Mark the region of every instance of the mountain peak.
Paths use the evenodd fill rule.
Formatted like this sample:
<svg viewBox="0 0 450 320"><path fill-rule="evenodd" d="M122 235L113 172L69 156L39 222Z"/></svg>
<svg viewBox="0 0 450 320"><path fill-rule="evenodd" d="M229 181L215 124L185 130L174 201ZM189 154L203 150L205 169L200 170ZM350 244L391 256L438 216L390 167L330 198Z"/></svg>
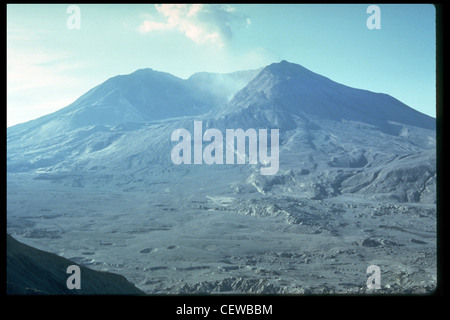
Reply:
<svg viewBox="0 0 450 320"><path fill-rule="evenodd" d="M120 79L120 81L131 81L136 82L137 85L139 82L152 81L181 81L181 79L171 74L166 72L160 71L150 68L141 68L131 73L123 75L119 75L108 80L107 81L114 79Z"/></svg>
<svg viewBox="0 0 450 320"><path fill-rule="evenodd" d="M131 74L142 73L148 72L152 72L157 71L151 68L147 67L148 68L142 68L138 69L131 73Z"/></svg>
<svg viewBox="0 0 450 320"><path fill-rule="evenodd" d="M287 119L288 127L294 127L293 118L298 117L305 119L326 119L340 122L344 120L361 122L376 126L386 132L397 133L399 127L391 123L399 123L429 129L435 129L435 120L411 108L394 98L388 95L350 87L333 81L326 77L313 72L298 64L283 61L270 64L259 74L242 90L231 100L232 108L228 108L229 112L238 113L242 110L247 109L253 114L264 113L266 118L268 113L274 113L269 119Z"/></svg>
<svg viewBox="0 0 450 320"><path fill-rule="evenodd" d="M269 64L265 69L269 71L273 74L282 75L286 76L300 74L298 73L303 73L316 74L304 67L298 64L289 62L285 60L279 61L281 62Z"/></svg>

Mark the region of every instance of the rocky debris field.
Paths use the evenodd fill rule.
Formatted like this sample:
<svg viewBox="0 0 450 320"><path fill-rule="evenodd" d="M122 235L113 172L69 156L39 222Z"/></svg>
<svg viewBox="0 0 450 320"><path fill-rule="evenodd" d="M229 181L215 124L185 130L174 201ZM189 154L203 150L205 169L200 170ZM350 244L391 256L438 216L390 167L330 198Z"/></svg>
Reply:
<svg viewBox="0 0 450 320"><path fill-rule="evenodd" d="M121 274L147 294L365 294L374 292L367 288L367 266L378 265L381 271L381 289L375 293L432 293L436 285L436 205L416 203L385 203L366 201L361 198L343 196L320 200L316 200L288 195L275 196L232 193L206 196L198 195L187 200L170 201L170 195L152 194L126 194L114 191L106 192L59 186L32 179L28 185L32 190L43 183L51 188L44 195L37 197L23 189L27 200L14 191L13 184L8 190L8 232L23 242L54 253L91 268ZM34 214L20 214L27 211Z"/></svg>

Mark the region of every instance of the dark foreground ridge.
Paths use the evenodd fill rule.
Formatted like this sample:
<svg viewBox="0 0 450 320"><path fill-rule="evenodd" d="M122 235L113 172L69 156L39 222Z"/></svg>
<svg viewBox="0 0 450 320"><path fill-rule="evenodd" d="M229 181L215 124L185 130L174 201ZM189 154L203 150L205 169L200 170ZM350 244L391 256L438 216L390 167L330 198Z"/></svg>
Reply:
<svg viewBox="0 0 450 320"><path fill-rule="evenodd" d="M81 281L81 289L68 289L66 285L67 278L71 275L66 273L67 267L76 264L72 261L48 252L42 251L19 242L9 235L7 235L7 294L17 295L30 294L59 295L63 294L96 295L118 294L127 295L131 294L138 295L145 294L122 276L108 272L95 271L84 266L80 266Z"/></svg>

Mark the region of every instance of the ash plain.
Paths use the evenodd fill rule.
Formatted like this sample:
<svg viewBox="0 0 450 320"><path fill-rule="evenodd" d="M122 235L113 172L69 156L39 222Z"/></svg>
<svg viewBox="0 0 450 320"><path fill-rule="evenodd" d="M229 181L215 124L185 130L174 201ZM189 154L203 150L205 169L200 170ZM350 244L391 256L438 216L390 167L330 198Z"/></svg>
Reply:
<svg viewBox="0 0 450 320"><path fill-rule="evenodd" d="M242 188L220 187L201 187L192 179L189 190L170 181L160 181L144 186L136 185L131 188L99 188L94 185L74 186L66 180L54 181L36 179L27 174L8 174L7 203L7 231L19 241L59 255L96 270L105 270L123 275L140 289L149 294L354 294L374 293L366 287L367 266L375 264L381 268L381 289L375 293L400 294L432 293L436 286L436 204L373 201L361 195L340 195L319 200L278 191L274 193L242 192ZM214 185L214 169L208 174L210 186Z"/></svg>

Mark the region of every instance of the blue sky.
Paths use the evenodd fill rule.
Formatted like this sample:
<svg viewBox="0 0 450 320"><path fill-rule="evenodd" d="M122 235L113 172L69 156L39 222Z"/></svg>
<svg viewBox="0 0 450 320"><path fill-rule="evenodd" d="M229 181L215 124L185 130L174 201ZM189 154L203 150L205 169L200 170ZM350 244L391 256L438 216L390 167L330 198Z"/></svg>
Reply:
<svg viewBox="0 0 450 320"><path fill-rule="evenodd" d="M97 5L79 4L79 29L69 29L66 22L73 17L73 11L67 12L69 5L29 5L8 4L7 9L7 126L21 123L55 111L66 106L88 90L115 75L130 73L141 68L151 68L185 78L198 71L225 72L258 68L283 60L293 62L345 85L389 94L417 110L434 117L436 100L435 89L435 8L431 5L400 5L380 4L381 29L368 29L365 22L372 14L366 12L368 5L305 5L301 4L267 5L244 4L218 5Z"/></svg>

